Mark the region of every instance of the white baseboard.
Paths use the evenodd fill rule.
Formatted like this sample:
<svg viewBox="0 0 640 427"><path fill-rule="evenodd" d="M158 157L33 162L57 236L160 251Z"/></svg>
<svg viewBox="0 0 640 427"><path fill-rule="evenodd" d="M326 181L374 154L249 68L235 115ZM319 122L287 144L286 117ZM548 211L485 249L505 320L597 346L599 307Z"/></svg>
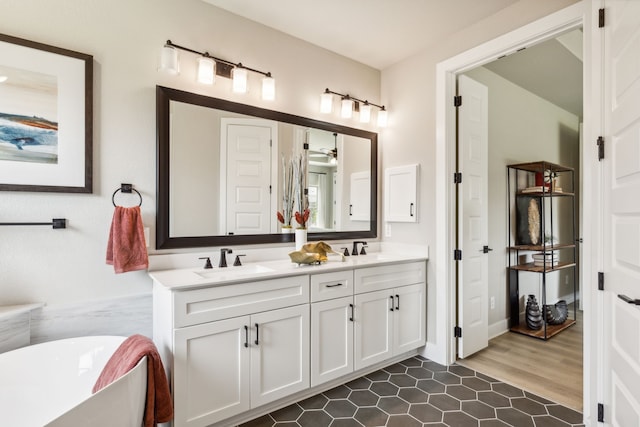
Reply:
<svg viewBox="0 0 640 427"><path fill-rule="evenodd" d="M488 326L488 334L490 340L509 331L509 319L504 319L494 323Z"/></svg>

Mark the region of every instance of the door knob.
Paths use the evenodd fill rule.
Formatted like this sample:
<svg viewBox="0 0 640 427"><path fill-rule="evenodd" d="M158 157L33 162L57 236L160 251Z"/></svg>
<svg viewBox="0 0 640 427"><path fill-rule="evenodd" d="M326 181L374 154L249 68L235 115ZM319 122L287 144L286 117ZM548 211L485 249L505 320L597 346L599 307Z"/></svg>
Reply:
<svg viewBox="0 0 640 427"><path fill-rule="evenodd" d="M486 254L494 249L490 248L489 247L488 245L484 245L482 250L480 251Z"/></svg>

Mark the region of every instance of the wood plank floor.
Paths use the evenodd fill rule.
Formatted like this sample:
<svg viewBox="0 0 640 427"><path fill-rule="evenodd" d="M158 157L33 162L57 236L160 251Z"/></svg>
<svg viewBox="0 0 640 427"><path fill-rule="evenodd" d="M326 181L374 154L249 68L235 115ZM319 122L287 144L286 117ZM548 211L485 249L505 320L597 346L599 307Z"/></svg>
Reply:
<svg viewBox="0 0 640 427"><path fill-rule="evenodd" d="M464 366L576 410L582 412L583 358L583 331L582 312L578 311L576 324L546 341L511 332L506 333L490 340L489 347L465 359L459 359L457 363Z"/></svg>

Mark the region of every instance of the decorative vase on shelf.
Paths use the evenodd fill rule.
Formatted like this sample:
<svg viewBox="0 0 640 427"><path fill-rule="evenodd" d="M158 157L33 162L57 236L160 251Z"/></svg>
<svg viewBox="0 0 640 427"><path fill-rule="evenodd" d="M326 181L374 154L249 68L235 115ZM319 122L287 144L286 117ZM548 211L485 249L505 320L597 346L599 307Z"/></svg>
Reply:
<svg viewBox="0 0 640 427"><path fill-rule="evenodd" d="M307 229L305 228L296 228L295 231L295 247L296 251L300 251L301 250L303 245L307 243Z"/></svg>
<svg viewBox="0 0 640 427"><path fill-rule="evenodd" d="M290 234L294 232L292 227L290 226L282 226L281 229L281 234Z"/></svg>
<svg viewBox="0 0 640 427"><path fill-rule="evenodd" d="M526 304L525 314L527 327L533 330L538 330L542 328L543 320L542 313L538 303L534 295L529 295Z"/></svg>

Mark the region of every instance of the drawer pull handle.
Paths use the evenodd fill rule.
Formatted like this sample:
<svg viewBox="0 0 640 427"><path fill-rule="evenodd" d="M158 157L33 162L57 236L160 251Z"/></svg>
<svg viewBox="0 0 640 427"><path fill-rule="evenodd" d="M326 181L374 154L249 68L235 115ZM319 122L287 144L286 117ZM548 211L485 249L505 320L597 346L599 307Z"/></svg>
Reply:
<svg viewBox="0 0 640 427"><path fill-rule="evenodd" d="M342 286L344 285L341 283L337 283L335 284L327 284L326 287L328 288L330 288Z"/></svg>
<svg viewBox="0 0 640 427"><path fill-rule="evenodd" d="M394 296L390 296L389 298L391 299L391 306L390 311L394 311Z"/></svg>
<svg viewBox="0 0 640 427"><path fill-rule="evenodd" d="M400 296L397 294L395 295L396 301L396 305L395 309L398 310L400 310L399 304L400 300Z"/></svg>
<svg viewBox="0 0 640 427"><path fill-rule="evenodd" d="M619 293L618 297L622 300L630 304L639 305L640 305L640 299L633 299L625 295L620 295Z"/></svg>
<svg viewBox="0 0 640 427"><path fill-rule="evenodd" d="M349 304L350 309L351 311L351 315L349 319L352 323L354 320L354 306L353 304Z"/></svg>
<svg viewBox="0 0 640 427"><path fill-rule="evenodd" d="M249 327L246 325L244 325L245 333L245 341L244 346L245 348L249 347L249 342L248 344L249 337L248 339L249 333Z"/></svg>
<svg viewBox="0 0 640 427"><path fill-rule="evenodd" d="M259 324L257 323L255 323L256 332L256 336L255 345L259 345Z"/></svg>
<svg viewBox="0 0 640 427"><path fill-rule="evenodd" d="M414 215L414 203L410 203L410 216L413 217Z"/></svg>

